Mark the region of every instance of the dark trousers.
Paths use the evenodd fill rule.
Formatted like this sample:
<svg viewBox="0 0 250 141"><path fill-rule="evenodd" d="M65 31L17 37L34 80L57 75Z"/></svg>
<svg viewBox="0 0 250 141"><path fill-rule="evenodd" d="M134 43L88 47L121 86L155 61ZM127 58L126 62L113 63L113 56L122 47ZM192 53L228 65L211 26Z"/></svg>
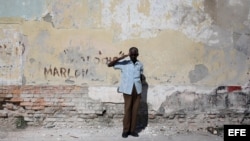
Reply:
<svg viewBox="0 0 250 141"><path fill-rule="evenodd" d="M123 120L123 132L134 132L136 128L136 125L137 115L140 103L141 95L142 94L137 94L135 86L133 86L132 95L123 94L124 100L124 112L125 112Z"/></svg>

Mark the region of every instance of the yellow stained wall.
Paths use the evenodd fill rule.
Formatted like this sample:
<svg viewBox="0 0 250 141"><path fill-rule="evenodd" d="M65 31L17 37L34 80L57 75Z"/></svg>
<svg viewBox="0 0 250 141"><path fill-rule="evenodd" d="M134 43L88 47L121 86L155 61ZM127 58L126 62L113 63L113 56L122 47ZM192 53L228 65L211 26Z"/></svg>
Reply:
<svg viewBox="0 0 250 141"><path fill-rule="evenodd" d="M0 18L0 35L1 39L0 58L1 68L0 81L4 84L15 84L17 83L38 85L43 84L55 85L58 84L75 84L80 85L86 83L90 85L116 85L119 80L119 72L107 67L106 61L122 55L128 53L128 49L132 46L138 47L140 52L139 59L143 62L148 83L151 85L168 84L179 85L206 85L210 86L230 84L241 85L245 83L249 78L249 58L234 48L234 42L229 42L232 36L217 36L217 34L224 34L228 32L221 33L223 26L218 29L212 29L214 23L212 18L204 9L206 3L202 0L189 0L182 2L178 2L173 0L168 2L164 1L159 2L147 0L143 1L137 0L98 1L76 0L53 0L44 3L45 7L44 12L37 20L31 18L26 20L21 17L4 17ZM9 52L4 49L5 39L10 39L9 44L6 48L10 48L11 55L5 55ZM11 64L13 68L5 69Z"/></svg>

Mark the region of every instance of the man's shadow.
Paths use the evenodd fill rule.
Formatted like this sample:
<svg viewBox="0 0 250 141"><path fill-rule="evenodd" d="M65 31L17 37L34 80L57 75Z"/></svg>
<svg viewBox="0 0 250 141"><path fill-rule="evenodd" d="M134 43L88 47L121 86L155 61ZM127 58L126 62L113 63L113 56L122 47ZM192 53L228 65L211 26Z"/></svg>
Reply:
<svg viewBox="0 0 250 141"><path fill-rule="evenodd" d="M142 74L141 77L142 85L142 89L141 98L139 110L138 109L137 122L136 129L137 133L141 132L143 130L147 127L148 123L148 108L147 99L148 87L148 83L147 83L145 75Z"/></svg>

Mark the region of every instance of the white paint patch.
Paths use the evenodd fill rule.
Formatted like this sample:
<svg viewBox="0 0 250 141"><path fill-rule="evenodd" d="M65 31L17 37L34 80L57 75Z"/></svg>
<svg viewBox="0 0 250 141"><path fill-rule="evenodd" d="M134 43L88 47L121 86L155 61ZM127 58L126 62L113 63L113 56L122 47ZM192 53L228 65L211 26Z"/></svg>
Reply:
<svg viewBox="0 0 250 141"><path fill-rule="evenodd" d="M243 6L243 4L241 0L229 0L229 5L231 6L238 5Z"/></svg>
<svg viewBox="0 0 250 141"><path fill-rule="evenodd" d="M120 25L120 31L116 29L116 35L117 40L125 40L132 39L137 37L144 38L149 38L156 37L161 30L165 30L169 29L181 31L182 32L192 39L196 41L207 42L213 33L212 29L210 27L212 23L212 20L210 16L204 12L202 6L198 9L192 4L195 3L203 4L204 0L167 0L149 0L150 5L147 10L148 15L145 15L145 13L139 12L140 0L126 0L126 1L119 2L112 11L111 6L111 1L102 1L103 8L102 11L102 26L105 28L111 28L113 24Z"/></svg>
<svg viewBox="0 0 250 141"><path fill-rule="evenodd" d="M124 103L123 96L123 94L119 93L117 93L117 88L115 87L103 87L100 86L96 87L89 87L89 92L88 94L91 99L97 100L101 102L118 103Z"/></svg>
<svg viewBox="0 0 250 141"><path fill-rule="evenodd" d="M160 85L156 85L158 86L149 87L149 88L146 95L141 96L146 98L147 103L151 105L153 110L157 111L160 107L162 103L166 100L167 97L171 95L175 92L194 92L200 94L207 94L211 93L211 88L197 88L193 86L177 86L171 85L173 86ZM116 103L124 103L123 94L119 93L117 93L117 87L103 87L100 86L96 87L89 87L89 94L88 94L91 99L97 100L101 102Z"/></svg>
<svg viewBox="0 0 250 141"><path fill-rule="evenodd" d="M179 93L188 92L194 92L198 94L208 94L212 92L213 90L211 92L211 88L205 88L207 87L202 88L198 88L194 86L174 86L168 85L170 86L163 85L159 85L157 86L151 87L148 92L147 98L147 102L151 104L152 105L152 109L156 111L160 108L161 104L165 101L167 97L175 93L176 92L181 92Z"/></svg>
<svg viewBox="0 0 250 141"><path fill-rule="evenodd" d="M245 22L244 20L244 25L246 25L250 30L250 11L249 9L248 18Z"/></svg>
<svg viewBox="0 0 250 141"><path fill-rule="evenodd" d="M0 49L0 84L22 84L23 64L23 59L22 54L26 47L22 46L26 44L23 42L22 41L22 34L14 29L0 29L0 34L4 35L2 36L4 37L0 39L0 44L1 48Z"/></svg>

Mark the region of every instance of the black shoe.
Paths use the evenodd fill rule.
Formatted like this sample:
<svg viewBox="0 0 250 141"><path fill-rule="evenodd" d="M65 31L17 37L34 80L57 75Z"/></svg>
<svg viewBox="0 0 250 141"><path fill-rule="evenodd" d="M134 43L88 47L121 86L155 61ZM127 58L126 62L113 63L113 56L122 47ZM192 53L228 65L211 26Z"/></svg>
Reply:
<svg viewBox="0 0 250 141"><path fill-rule="evenodd" d="M138 133L134 132L131 132L130 135L134 137L139 137Z"/></svg>
<svg viewBox="0 0 250 141"><path fill-rule="evenodd" d="M123 138L127 138L129 134L127 133L129 132L123 132L122 135Z"/></svg>

